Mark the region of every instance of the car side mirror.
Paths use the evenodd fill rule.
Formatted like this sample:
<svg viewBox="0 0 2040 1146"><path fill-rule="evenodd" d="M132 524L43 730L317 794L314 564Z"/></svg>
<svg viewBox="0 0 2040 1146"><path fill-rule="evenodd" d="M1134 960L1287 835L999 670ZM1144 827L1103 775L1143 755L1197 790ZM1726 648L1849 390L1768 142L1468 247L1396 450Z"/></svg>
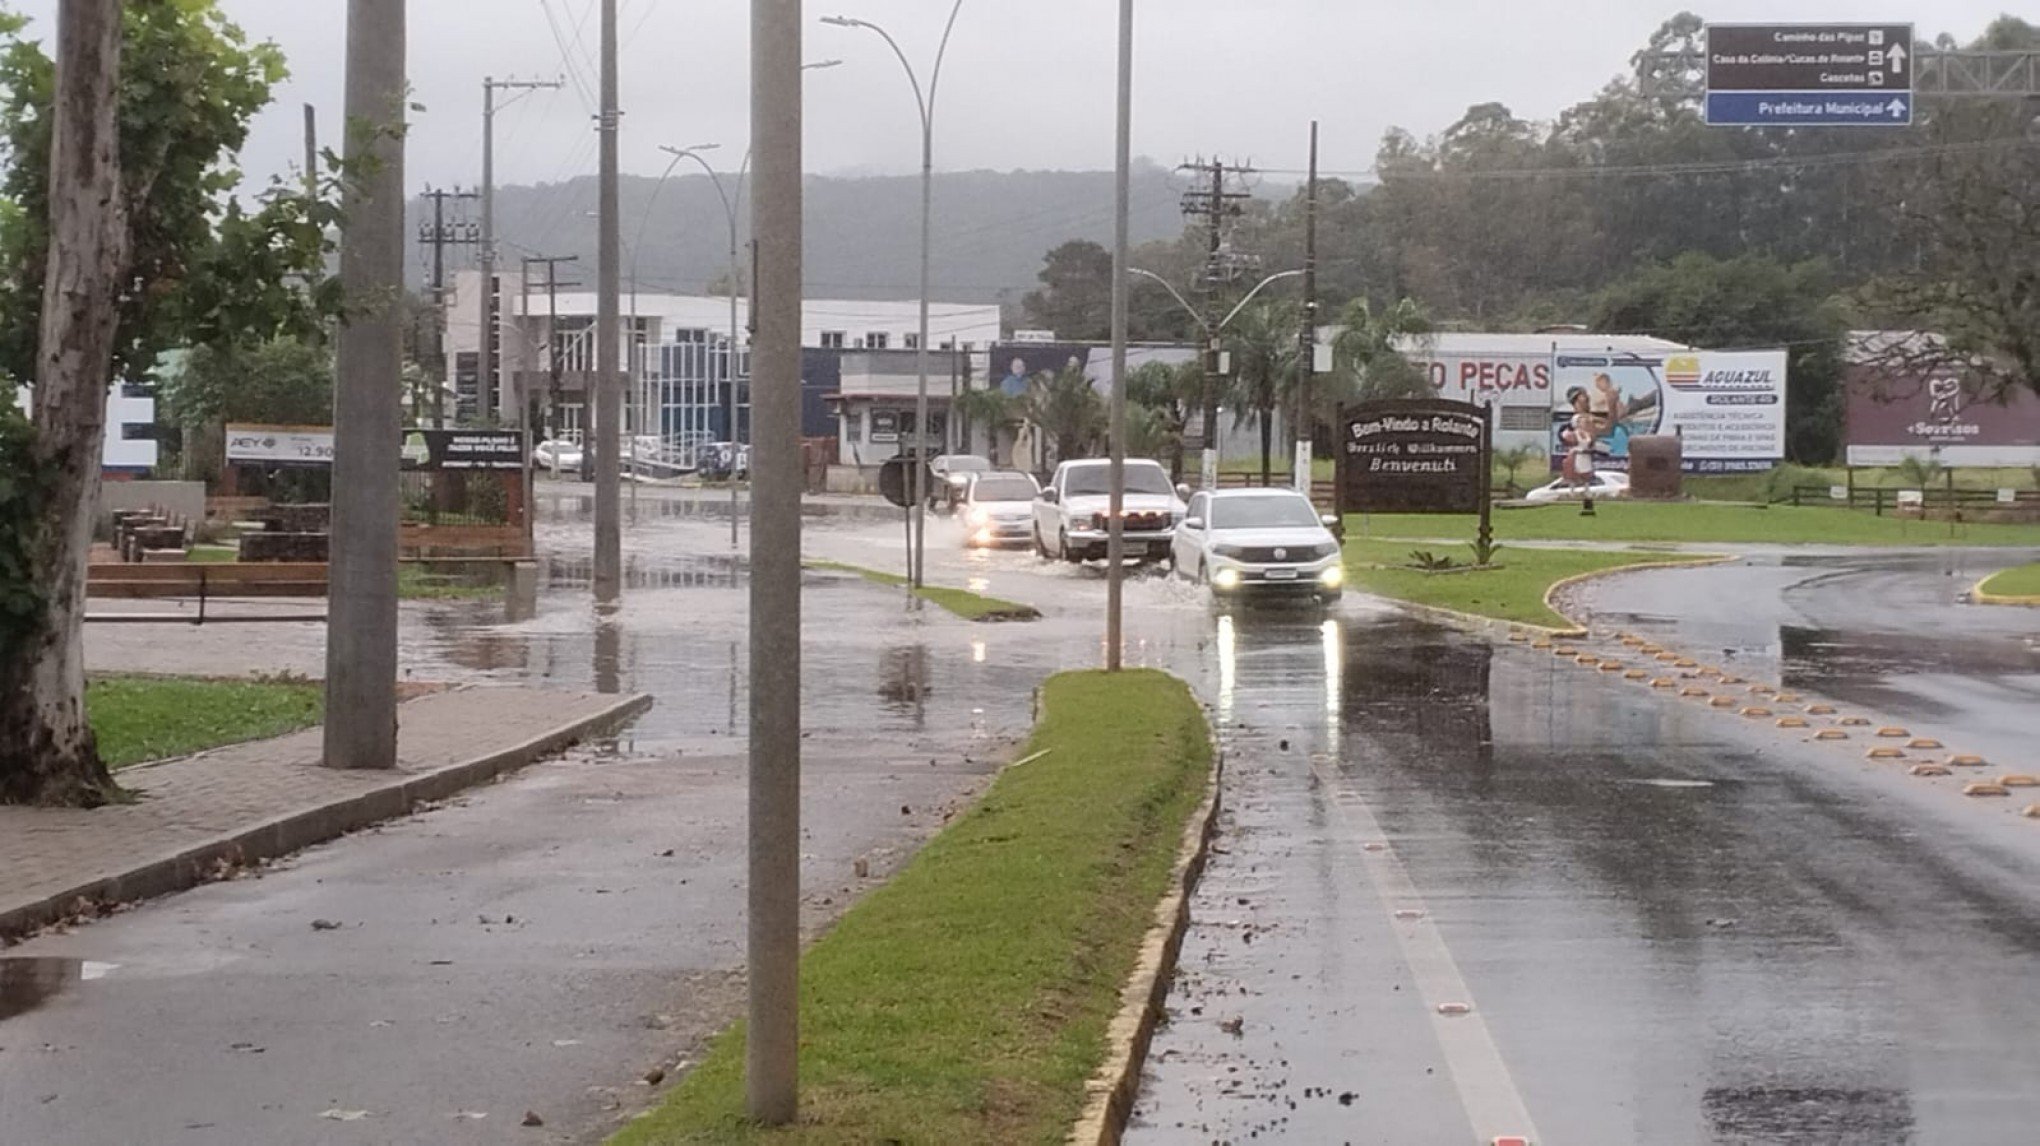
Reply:
<svg viewBox="0 0 2040 1146"><path fill-rule="evenodd" d="M1202 517L1191 516L1186 518L1182 523L1182 526L1187 529L1196 530L1203 530L1205 523Z"/></svg>
<svg viewBox="0 0 2040 1146"><path fill-rule="evenodd" d="M1057 491L1052 488L1041 491L1040 496L1041 500L1049 504L1055 504L1060 500Z"/></svg>
<svg viewBox="0 0 2040 1146"><path fill-rule="evenodd" d="M1320 519L1322 524L1328 528L1337 528L1341 523L1340 518L1336 515L1332 514L1324 514Z"/></svg>
<svg viewBox="0 0 2040 1146"><path fill-rule="evenodd" d="M1175 491L1178 497L1186 501L1193 495L1194 491L1190 485L1186 483L1180 483L1175 487Z"/></svg>

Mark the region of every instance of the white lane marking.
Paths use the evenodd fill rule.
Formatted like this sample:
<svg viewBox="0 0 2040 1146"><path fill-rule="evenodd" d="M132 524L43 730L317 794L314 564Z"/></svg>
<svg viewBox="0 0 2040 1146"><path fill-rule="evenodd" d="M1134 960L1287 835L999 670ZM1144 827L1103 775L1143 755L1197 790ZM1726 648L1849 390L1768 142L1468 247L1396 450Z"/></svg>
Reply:
<svg viewBox="0 0 2040 1146"><path fill-rule="evenodd" d="M1313 755L1311 768L1343 818L1362 842L1362 864L1379 900L1391 917L1392 930L1422 998L1460 1099L1480 1142L1517 1135L1539 1141L1524 1100L1475 1002L1422 898L1363 797L1328 763L1329 757ZM1472 1009L1466 1014L1440 1014L1440 1008L1462 1003Z"/></svg>

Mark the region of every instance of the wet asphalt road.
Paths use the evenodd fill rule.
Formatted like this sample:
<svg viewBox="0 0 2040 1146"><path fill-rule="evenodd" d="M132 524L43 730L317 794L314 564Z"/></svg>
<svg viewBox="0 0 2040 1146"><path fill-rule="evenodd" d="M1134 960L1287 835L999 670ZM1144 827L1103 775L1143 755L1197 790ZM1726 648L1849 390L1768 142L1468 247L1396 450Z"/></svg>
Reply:
<svg viewBox="0 0 2040 1146"><path fill-rule="evenodd" d="M1131 1142L1467 1143L1513 1134L1548 1143L2031 1143L2040 1109L2040 824L1862 758L1862 741L1844 750L1509 643L1496 646L1415 622L1349 613L1336 633L1241 625L1223 642L1218 705L1229 757L1222 845L1199 890L1167 1026L1158 1034ZM1948 558L1819 563L1820 580L1736 569L1641 574L1594 591L1602 616L1676 646L1788 612L1859 615L1828 587L1873 585L1938 642L1934 671L2030 691L2033 668L2017 659L2023 615L1961 613L1942 592ZM1895 719L1861 700L1917 693L1908 673L1888 666L1871 692L1833 676L1848 712ZM1812 693L1814 660L1785 658L1788 681ZM2030 740L2040 720L2008 703L2000 717Z"/></svg>
<svg viewBox="0 0 2040 1146"><path fill-rule="evenodd" d="M1227 751L1226 810L1130 1141L1468 1143L1517 1132L1547 1143L2025 1143L2040 1107L2040 825L1837 749L1572 665L1522 645L1492 644L1353 598L1329 620L1295 612L1215 618L1191 587L1148 576L1129 587L1129 660L1181 673L1211 705ZM622 743L536 769L435 812L311 852L263 878L216 885L7 953L68 963L16 964L0 1017L0 1142L103 1143L592 1141L650 1094L632 1081L649 1065L684 1057L740 1006L743 581L712 508L650 498L631 541L633 595L619 624L597 628L584 613L585 563L549 562L536 615L512 622L479 607L423 614L407 624L406 667L422 678L535 680L655 691L661 703ZM849 869L862 856L882 876L1028 725L1031 686L1050 670L1096 663L1104 578L1016 553L966 554L939 522L928 547L929 577L1044 607L1043 623L986 627L905 613L885 592L836 575L809 578L809 920L820 923L865 885ZM1954 610L1939 555L1918 566L1767 564L1646 574L1595 589L1594 608L1668 642L1716 648L1709 594L1738 619L1720 643L1753 679L1775 662L1803 692L1822 663L1754 618L1778 616L1865 648L1865 627L1831 623L1868 586L1937 643L1937 672L2030 696L2033 680L2002 620ZM898 517L843 510L810 519L809 555L896 569ZM1920 675L1887 667L1876 682L1835 680L1825 692L1851 708L1928 728ZM543 539L557 553L583 551L586 530L570 497ZM526 1107L547 1113L543 1131L514 1126ZM354 1124L321 1119L325 1110L369 1112Z"/></svg>
<svg viewBox="0 0 2040 1146"><path fill-rule="evenodd" d="M1601 622L1666 640L1783 683L1875 709L1915 729L2006 761L2030 760L2040 729L2040 610L1966 605L1963 598L1980 580L2001 569L2035 558L2033 551L1948 550L1862 555L1765 553L1721 567L1608 580L1587 587L1583 603Z"/></svg>

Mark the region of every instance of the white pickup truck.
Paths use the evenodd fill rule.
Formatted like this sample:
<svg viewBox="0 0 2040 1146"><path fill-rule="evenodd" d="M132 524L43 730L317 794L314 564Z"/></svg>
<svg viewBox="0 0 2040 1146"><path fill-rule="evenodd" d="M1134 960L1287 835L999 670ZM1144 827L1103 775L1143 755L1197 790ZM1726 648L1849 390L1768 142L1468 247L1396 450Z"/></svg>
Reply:
<svg viewBox="0 0 2040 1146"><path fill-rule="evenodd" d="M1061 462L1049 484L1033 503L1033 542L1038 555L1073 562L1105 559L1110 502L1110 461L1102 458ZM1168 554L1177 524L1185 514L1185 505L1172 486L1167 471L1156 461L1128 459L1125 464L1124 541L1126 557L1144 562L1160 561Z"/></svg>

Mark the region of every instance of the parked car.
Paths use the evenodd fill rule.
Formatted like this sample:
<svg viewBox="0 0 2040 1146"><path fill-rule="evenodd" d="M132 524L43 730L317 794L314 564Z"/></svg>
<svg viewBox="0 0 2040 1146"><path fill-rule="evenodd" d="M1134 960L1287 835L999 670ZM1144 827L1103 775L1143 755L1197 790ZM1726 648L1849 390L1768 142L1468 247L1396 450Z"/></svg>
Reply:
<svg viewBox="0 0 2040 1146"><path fill-rule="evenodd" d="M698 447L695 452L697 472L703 479L711 480L748 479L751 449L749 445L726 442L711 442Z"/></svg>
<svg viewBox="0 0 2040 1146"><path fill-rule="evenodd" d="M1107 528L1110 505L1110 462L1104 459L1062 461L1049 484L1033 503L1033 543L1038 554L1071 562L1105 559L1108 541ZM1147 563L1166 558L1176 526L1186 509L1166 471L1157 461L1128 459L1125 463L1125 489L1123 535L1125 556Z"/></svg>
<svg viewBox="0 0 2040 1146"><path fill-rule="evenodd" d="M1214 598L1222 601L1275 598L1312 599L1328 604L1340 598L1344 585L1343 553L1329 526L1334 519L1322 516L1309 499L1296 491L1270 488L1194 493L1171 545L1171 560L1176 573L1209 585Z"/></svg>
<svg viewBox="0 0 2040 1146"><path fill-rule="evenodd" d="M989 459L976 455L941 455L931 459L928 467L934 484L929 491L929 508L957 508L973 475L991 472L994 468Z"/></svg>
<svg viewBox="0 0 2040 1146"><path fill-rule="evenodd" d="M1589 495L1597 499L1619 499L1628 497L1630 488L1628 474L1617 471L1605 471L1595 470L1585 485L1575 485L1562 478L1547 485L1529 491L1524 497L1527 502L1544 504L1570 500L1580 500Z"/></svg>
<svg viewBox="0 0 2040 1146"><path fill-rule="evenodd" d="M1031 475L1017 471L992 471L970 475L958 505L965 527L966 547L994 547L1027 542L1031 534L1032 506L1040 491L1039 484Z"/></svg>
<svg viewBox="0 0 2040 1146"><path fill-rule="evenodd" d="M548 440L540 443L533 449L533 465L542 469L571 475L578 474L583 462L583 449L579 443L561 440Z"/></svg>

